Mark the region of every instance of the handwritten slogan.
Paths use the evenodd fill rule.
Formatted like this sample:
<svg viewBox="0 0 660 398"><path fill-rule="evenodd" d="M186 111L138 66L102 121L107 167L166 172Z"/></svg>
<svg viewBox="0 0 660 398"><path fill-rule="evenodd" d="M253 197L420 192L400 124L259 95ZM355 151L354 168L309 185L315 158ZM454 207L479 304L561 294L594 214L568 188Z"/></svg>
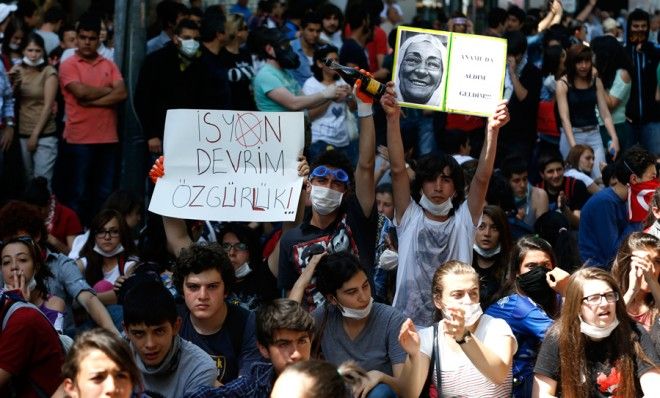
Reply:
<svg viewBox="0 0 660 398"><path fill-rule="evenodd" d="M447 112L463 113L490 116L502 98L506 61L506 51L507 45L505 40L482 36L454 33L452 36L451 51L448 68L450 72L447 85L445 108Z"/></svg>
<svg viewBox="0 0 660 398"><path fill-rule="evenodd" d="M179 218L224 221L290 221L294 219L303 180L297 175L298 156L304 146L304 122L302 113L286 112L281 113L178 109L168 111L164 135L165 176L159 179L156 185L149 210L158 214Z"/></svg>
<svg viewBox="0 0 660 398"><path fill-rule="evenodd" d="M505 78L507 43L505 39L469 34L464 34L399 26L397 32L393 77L396 86L402 94L399 100L402 106L478 116L490 116L502 98ZM445 68L441 76L442 82L436 86L429 102L425 96L423 101L406 101L405 91L412 93L422 93L425 87L431 86L432 79L438 75L433 64L420 62L420 66L410 73L399 73L396 65L406 65L399 60L414 59L415 55L409 58L410 46L405 43L410 40L423 41L421 36L429 38L428 43L443 43L437 54L443 58L442 63ZM421 60L429 54L417 55ZM401 66L402 71L407 71Z"/></svg>

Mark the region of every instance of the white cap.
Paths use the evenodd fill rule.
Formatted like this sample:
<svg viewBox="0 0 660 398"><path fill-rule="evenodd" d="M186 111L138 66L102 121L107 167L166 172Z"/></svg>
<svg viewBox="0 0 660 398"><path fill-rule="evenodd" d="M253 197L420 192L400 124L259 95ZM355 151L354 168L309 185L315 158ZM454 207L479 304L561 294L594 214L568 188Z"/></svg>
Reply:
<svg viewBox="0 0 660 398"><path fill-rule="evenodd" d="M18 9L17 8L16 4L12 4L8 5L9 4L4 4L0 4L0 23L5 21L5 20L10 14L10 13L14 12Z"/></svg>

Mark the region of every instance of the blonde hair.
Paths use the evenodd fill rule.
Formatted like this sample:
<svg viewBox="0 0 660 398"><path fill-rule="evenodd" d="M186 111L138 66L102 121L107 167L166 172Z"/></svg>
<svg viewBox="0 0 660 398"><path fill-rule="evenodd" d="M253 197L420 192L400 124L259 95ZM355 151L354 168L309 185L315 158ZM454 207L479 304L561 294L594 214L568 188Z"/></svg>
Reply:
<svg viewBox="0 0 660 398"><path fill-rule="evenodd" d="M242 14L230 14L227 19L225 23L225 33L229 41L234 40L240 28L245 22L244 18Z"/></svg>

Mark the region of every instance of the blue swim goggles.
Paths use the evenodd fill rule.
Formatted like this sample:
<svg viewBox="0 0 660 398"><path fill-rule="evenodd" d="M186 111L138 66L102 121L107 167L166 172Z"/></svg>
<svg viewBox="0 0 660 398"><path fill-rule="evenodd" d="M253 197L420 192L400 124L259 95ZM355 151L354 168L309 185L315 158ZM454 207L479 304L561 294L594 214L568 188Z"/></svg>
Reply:
<svg viewBox="0 0 660 398"><path fill-rule="evenodd" d="M321 165L316 167L311 173L309 179L317 177L320 178L328 177L328 175L332 175L335 180L347 184L349 183L349 175L342 169L331 169L325 166Z"/></svg>

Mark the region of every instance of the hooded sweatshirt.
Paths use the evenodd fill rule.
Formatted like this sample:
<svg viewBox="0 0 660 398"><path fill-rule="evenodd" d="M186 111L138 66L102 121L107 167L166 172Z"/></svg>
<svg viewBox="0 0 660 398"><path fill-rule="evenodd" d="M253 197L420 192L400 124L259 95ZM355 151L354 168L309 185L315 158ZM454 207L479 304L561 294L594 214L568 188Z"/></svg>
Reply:
<svg viewBox="0 0 660 398"><path fill-rule="evenodd" d="M161 364L155 367L145 365L135 347L131 346L136 363L142 374L144 381L144 388L146 393L156 393L166 398L179 398L192 391L197 387L205 385L213 386L217 376L217 369L211 357L199 347L175 335L172 347Z"/></svg>

